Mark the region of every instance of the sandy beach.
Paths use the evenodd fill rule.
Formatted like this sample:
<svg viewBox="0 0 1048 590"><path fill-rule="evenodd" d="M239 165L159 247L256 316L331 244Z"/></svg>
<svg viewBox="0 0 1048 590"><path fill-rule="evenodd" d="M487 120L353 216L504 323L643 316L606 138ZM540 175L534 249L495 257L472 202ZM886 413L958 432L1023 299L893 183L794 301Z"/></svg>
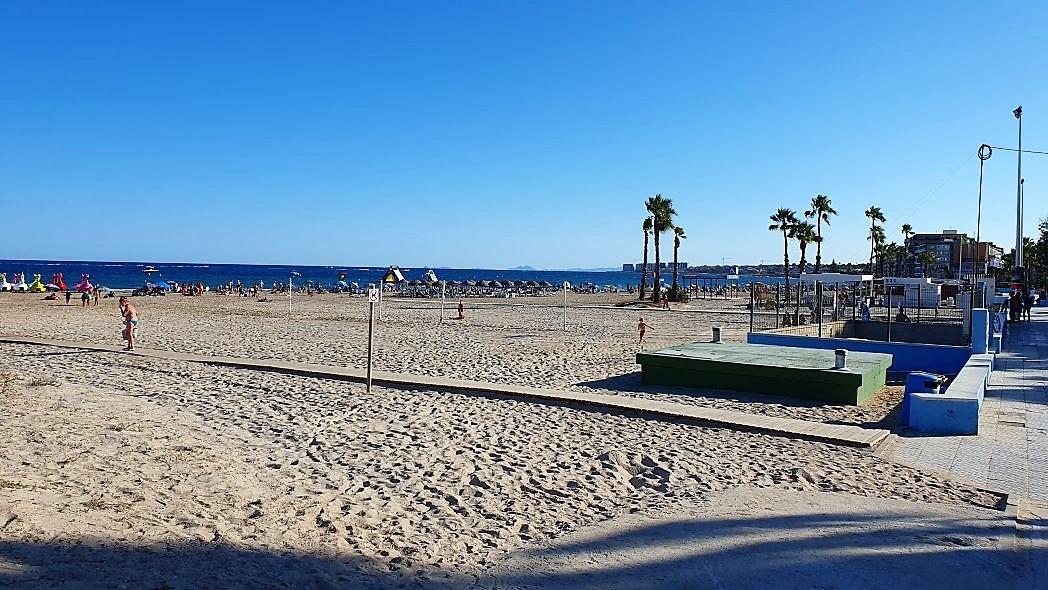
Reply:
<svg viewBox="0 0 1048 590"><path fill-rule="evenodd" d="M866 450L586 409L454 393L375 388L370 394L354 383L50 347L2 344L0 367L19 378L5 387L1 415L7 426L0 464L0 574L29 587L216 587L467 586L484 582L508 557L614 519L706 511L718 493L757 497L768 490L832 500L832 494L995 514L1001 497L952 480L885 461ZM746 315L569 308L567 332L561 330L561 310L540 302L467 302L466 320L441 322L432 302L386 302L378 334L377 369L561 388L582 388L818 420L877 422L890 412L892 391L867 408L827 407L771 396L641 389L635 380L636 320L641 313L656 327L649 348L706 338L715 323L740 339ZM289 322L286 300L262 303L244 297L135 298L142 320L140 347L349 365L363 362L367 310L362 300L333 295L298 299ZM0 332L117 344L119 327L113 299L90 309L50 303L31 296L0 296ZM614 303L576 299L572 305Z"/></svg>

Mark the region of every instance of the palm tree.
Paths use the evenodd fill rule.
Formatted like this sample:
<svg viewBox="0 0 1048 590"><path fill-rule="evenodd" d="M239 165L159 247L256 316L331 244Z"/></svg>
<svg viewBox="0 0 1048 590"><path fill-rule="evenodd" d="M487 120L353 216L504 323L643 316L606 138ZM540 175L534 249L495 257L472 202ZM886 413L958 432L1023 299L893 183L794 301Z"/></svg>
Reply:
<svg viewBox="0 0 1048 590"><path fill-rule="evenodd" d="M875 250L878 241L873 238L875 238L874 231L877 222L885 223L886 219L879 207L872 206L863 213L866 217L871 219L871 227L869 239L871 242L871 246L869 266L870 273L874 274L873 262ZM883 236L883 229L880 234Z"/></svg>
<svg viewBox="0 0 1048 590"><path fill-rule="evenodd" d="M642 275L639 290L639 299L643 301L646 297L646 286L648 267L648 249L649 239L653 226L653 222L651 216L647 216L642 225L644 236L643 261L642 268Z"/></svg>
<svg viewBox="0 0 1048 590"><path fill-rule="evenodd" d="M792 209L784 208L780 208L769 218L773 223L768 226L769 231L781 231L783 236L784 246L784 285L787 296L787 302L789 299L789 257L788 252L789 240L798 221L796 214Z"/></svg>
<svg viewBox="0 0 1048 590"><path fill-rule="evenodd" d="M810 209L804 212L806 217L816 219L816 235L818 239L814 241L817 245L817 250L815 268L815 273L821 273L821 245L822 241L821 230L821 223L824 222L830 225L830 215L837 215L836 210L832 207L832 203L829 197L820 194L812 197Z"/></svg>
<svg viewBox="0 0 1048 590"><path fill-rule="evenodd" d="M901 230L904 236L904 240L902 245L900 254L902 259L900 267L900 274L906 275L906 268L907 266L906 262L909 257L908 243L911 236L915 233L913 230L912 225L907 223L902 225Z"/></svg>
<svg viewBox="0 0 1048 590"><path fill-rule="evenodd" d="M799 244L800 256L799 265L799 274L804 274L806 266L806 249L810 243L815 242L819 239L814 225L807 221L801 222L795 224L792 232L793 238L797 240ZM800 289L799 287L797 296L796 309L794 319L794 325L799 324L799 313L801 297Z"/></svg>
<svg viewBox="0 0 1048 590"><path fill-rule="evenodd" d="M661 273L660 269L661 261L660 238L661 234L672 229L673 225L673 216L677 214L670 199L661 197L661 193L647 199L645 204L653 219L653 226L655 257L654 281L652 303L659 303L661 296Z"/></svg>
<svg viewBox="0 0 1048 590"><path fill-rule="evenodd" d="M679 289L678 284L678 253L681 242L682 239L686 239L685 230L679 226L674 226L673 230L674 234L673 267L673 278L672 289L676 295Z"/></svg>
<svg viewBox="0 0 1048 590"><path fill-rule="evenodd" d="M868 238L871 242L870 272L875 275L874 266L874 262L875 254L879 256L883 253L883 248L886 238L886 237L883 227L879 226L875 226L871 228L870 236Z"/></svg>
<svg viewBox="0 0 1048 590"><path fill-rule="evenodd" d="M923 273L926 278L929 276L928 269L929 266L936 264L937 260L936 255L931 251L927 250L917 255L917 260L922 266Z"/></svg>
<svg viewBox="0 0 1048 590"><path fill-rule="evenodd" d="M907 223L901 226L901 231L904 236L904 246L908 241L909 237L914 233L911 224Z"/></svg>

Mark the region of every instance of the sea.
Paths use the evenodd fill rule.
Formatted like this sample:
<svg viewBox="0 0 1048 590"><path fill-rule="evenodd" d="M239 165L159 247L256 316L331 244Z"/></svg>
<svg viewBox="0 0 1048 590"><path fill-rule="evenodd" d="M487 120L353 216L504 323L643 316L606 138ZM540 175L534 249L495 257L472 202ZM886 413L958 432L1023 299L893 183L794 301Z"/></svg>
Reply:
<svg viewBox="0 0 1048 590"><path fill-rule="evenodd" d="M295 285L307 284L333 286L344 272L347 281L363 287L370 283L380 283L389 266L353 266L266 265L138 262L12 260L0 260L0 272L6 273L9 282L17 271L24 273L26 282L32 282L34 274L40 274L44 283L48 283L55 273L62 272L66 283L70 286L79 282L82 275L87 274L93 284L114 289L135 289L147 282L161 280L182 283L202 283L212 288L238 281L247 286L261 282L268 287L275 283L286 283L293 273L299 273L292 278ZM506 280L547 281L558 286L566 281L575 286L588 285L623 288L639 284L638 272L604 271L465 269L433 267L399 267L406 280L424 279L426 271L432 269L439 280L454 281ZM741 275L738 281L743 285L756 281L771 284L781 281L781 277ZM663 271L663 281L670 282L671 271ZM145 268L154 268L159 272L145 273Z"/></svg>

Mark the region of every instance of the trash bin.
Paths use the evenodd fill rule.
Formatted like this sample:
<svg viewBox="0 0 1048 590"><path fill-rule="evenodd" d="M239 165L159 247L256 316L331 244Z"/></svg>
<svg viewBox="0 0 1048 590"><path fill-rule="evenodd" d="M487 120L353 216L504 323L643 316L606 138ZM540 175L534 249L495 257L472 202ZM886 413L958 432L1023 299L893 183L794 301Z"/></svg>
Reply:
<svg viewBox="0 0 1048 590"><path fill-rule="evenodd" d="M911 393L940 393L941 386L945 381L945 377L941 375L923 372L912 372L907 375L905 382L904 397L901 410L900 419L901 426L909 426L910 422L909 418L910 400Z"/></svg>

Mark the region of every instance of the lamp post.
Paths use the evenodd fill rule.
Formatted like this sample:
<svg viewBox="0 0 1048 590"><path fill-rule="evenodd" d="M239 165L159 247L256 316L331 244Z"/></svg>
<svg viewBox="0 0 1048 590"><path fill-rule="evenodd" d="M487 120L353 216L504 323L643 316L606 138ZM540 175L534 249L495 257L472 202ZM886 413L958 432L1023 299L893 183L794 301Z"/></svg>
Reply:
<svg viewBox="0 0 1048 590"><path fill-rule="evenodd" d="M1021 162L1022 152L1022 108L1020 104L1012 113L1018 121L1017 183L1016 235L1014 281L1018 282L1024 282L1022 228L1022 212L1023 204Z"/></svg>

